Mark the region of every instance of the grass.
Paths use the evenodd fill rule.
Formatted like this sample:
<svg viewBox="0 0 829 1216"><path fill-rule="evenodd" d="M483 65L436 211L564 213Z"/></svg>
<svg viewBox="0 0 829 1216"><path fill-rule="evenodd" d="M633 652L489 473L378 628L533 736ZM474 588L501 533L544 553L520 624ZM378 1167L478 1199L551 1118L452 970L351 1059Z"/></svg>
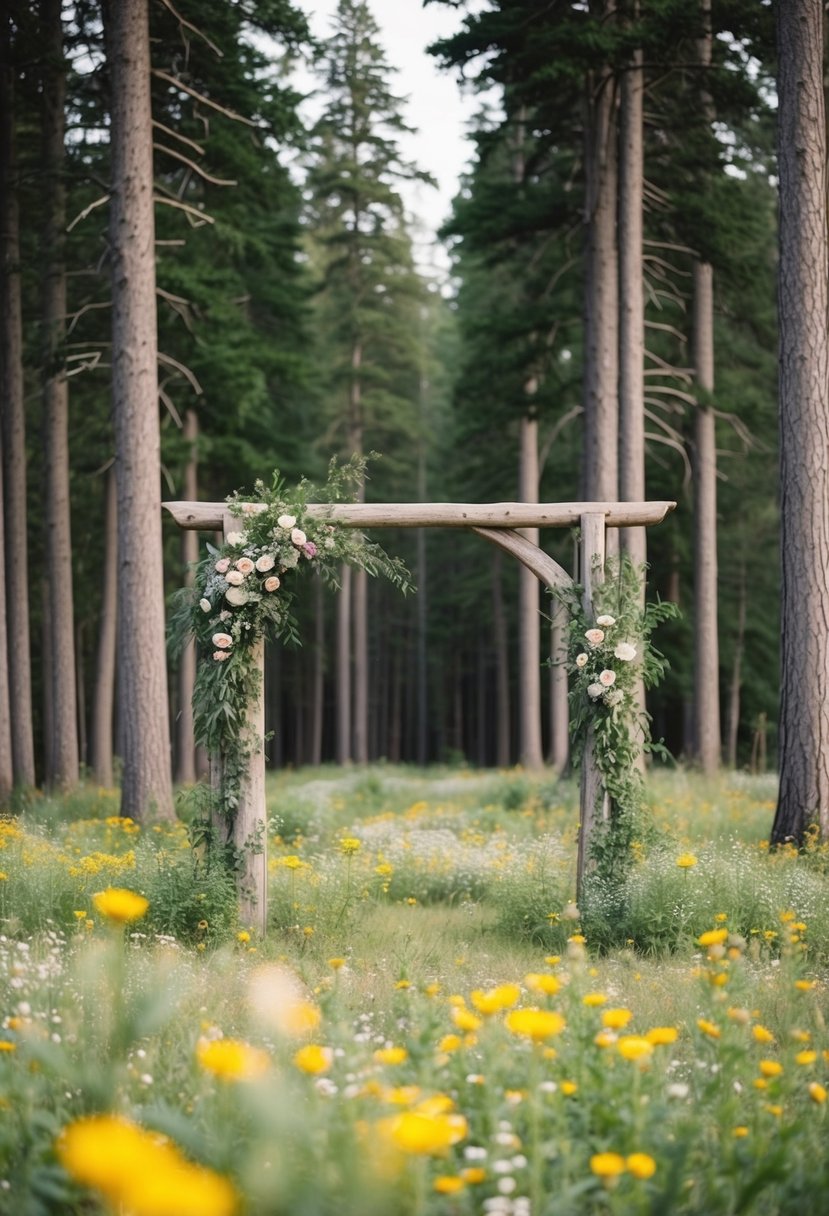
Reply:
<svg viewBox="0 0 829 1216"><path fill-rule="evenodd" d="M182 828L139 828L119 819L114 795L92 789L65 802L40 799L0 828L0 1212L23 1216L129 1211L134 1216L348 1216L619 1215L776 1216L808 1209L827 1182L829 886L825 845L770 854L766 842L775 799L772 780L729 775L710 783L680 771L650 776L651 821L622 895L593 890L588 908L573 905L577 796L572 784L528 775L385 767L344 772L329 768L269 778L271 928L260 942L238 923L227 880L192 857ZM130 924L111 923L96 909L95 892L109 886L131 888L150 900L146 915Z"/></svg>

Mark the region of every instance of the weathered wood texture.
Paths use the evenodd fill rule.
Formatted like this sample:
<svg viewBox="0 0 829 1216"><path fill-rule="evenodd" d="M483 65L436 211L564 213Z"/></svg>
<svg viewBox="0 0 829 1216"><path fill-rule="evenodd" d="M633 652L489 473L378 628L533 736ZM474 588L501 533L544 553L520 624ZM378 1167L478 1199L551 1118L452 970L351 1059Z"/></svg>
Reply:
<svg viewBox="0 0 829 1216"><path fill-rule="evenodd" d="M590 845L598 825L607 821L610 814L610 802L595 760L593 730L591 726L588 731L581 768L580 813L577 870L577 897L581 896L585 874L590 867ZM583 609L589 620L593 611L594 588L604 579L605 551L605 529L602 514L586 513L581 519L580 578L583 589Z"/></svg>
<svg viewBox="0 0 829 1216"><path fill-rule="evenodd" d="M602 515L606 527L648 526L660 523L677 504L671 501L648 502L578 502L537 504L508 502L481 504L457 503L392 503L310 504L304 509L309 518L330 521L344 527L379 528L406 527L485 527L489 528L552 527L578 526L585 513ZM221 527L227 503L189 502L180 501L162 503L181 528L213 530Z"/></svg>

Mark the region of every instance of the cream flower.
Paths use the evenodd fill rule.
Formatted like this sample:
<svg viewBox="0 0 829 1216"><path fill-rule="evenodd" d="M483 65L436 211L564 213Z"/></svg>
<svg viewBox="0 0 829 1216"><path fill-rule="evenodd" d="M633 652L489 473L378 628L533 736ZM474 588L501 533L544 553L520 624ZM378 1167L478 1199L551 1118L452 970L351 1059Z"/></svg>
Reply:
<svg viewBox="0 0 829 1216"><path fill-rule="evenodd" d="M275 563L274 557L270 553L266 553L258 557L255 563L255 567L258 572L263 573L272 569Z"/></svg>
<svg viewBox="0 0 829 1216"><path fill-rule="evenodd" d="M203 612L208 613L211 611L212 606L209 600L204 597L200 599L199 604L200 607Z"/></svg>
<svg viewBox="0 0 829 1216"><path fill-rule="evenodd" d="M287 530L294 528L296 521L296 517L289 514L284 514L277 518L277 522L278 526Z"/></svg>
<svg viewBox="0 0 829 1216"><path fill-rule="evenodd" d="M255 568L254 562L249 557L242 557L235 562L236 569L244 575L251 573Z"/></svg>
<svg viewBox="0 0 829 1216"><path fill-rule="evenodd" d="M300 546L304 545L306 543L307 539L305 532L298 528L294 528L291 533L291 540L295 545Z"/></svg>
<svg viewBox="0 0 829 1216"><path fill-rule="evenodd" d="M605 688L610 688L616 681L616 673L610 669L604 669L599 675L598 679L600 684Z"/></svg>
<svg viewBox="0 0 829 1216"><path fill-rule="evenodd" d="M213 635L211 640L214 646L220 649L225 649L230 648L233 644L233 639L228 633L218 632Z"/></svg>
<svg viewBox="0 0 829 1216"><path fill-rule="evenodd" d="M603 630L599 628L592 628L587 630L584 635L590 646L595 647L599 645L604 641L605 635Z"/></svg>
<svg viewBox="0 0 829 1216"><path fill-rule="evenodd" d="M272 592L277 590L280 585L280 579L275 575L266 579L263 584L265 592Z"/></svg>
<svg viewBox="0 0 829 1216"><path fill-rule="evenodd" d="M215 562L215 571L223 575L229 568L230 564L230 560L228 557L224 557Z"/></svg>
<svg viewBox="0 0 829 1216"><path fill-rule="evenodd" d="M616 646L614 650L614 656L622 661L631 661L637 656L637 650L635 646L630 643L625 641L621 641Z"/></svg>
<svg viewBox="0 0 829 1216"><path fill-rule="evenodd" d="M598 625L604 628L610 628L616 623L616 619L613 616L605 614L597 617L597 625Z"/></svg>
<svg viewBox="0 0 829 1216"><path fill-rule="evenodd" d="M244 532L229 532L226 536L226 543L235 547L241 546L245 541L245 537Z"/></svg>
<svg viewBox="0 0 829 1216"><path fill-rule="evenodd" d="M248 592L241 588L232 586L225 592L225 598L228 603L235 607L240 607L248 602L249 598Z"/></svg>
<svg viewBox="0 0 829 1216"><path fill-rule="evenodd" d="M578 668L582 668L586 666L588 662L588 655L583 652L576 655L575 663Z"/></svg>
<svg viewBox="0 0 829 1216"><path fill-rule="evenodd" d="M232 586L238 586L242 584L245 576L240 570L229 570L225 576L227 582Z"/></svg>
<svg viewBox="0 0 829 1216"><path fill-rule="evenodd" d="M593 683L587 686L587 694L594 700L602 696L604 690L602 685L598 683Z"/></svg>
<svg viewBox="0 0 829 1216"><path fill-rule="evenodd" d="M226 651L218 650L213 653L213 659L218 662L222 662L226 660L230 657L229 653Z"/></svg>

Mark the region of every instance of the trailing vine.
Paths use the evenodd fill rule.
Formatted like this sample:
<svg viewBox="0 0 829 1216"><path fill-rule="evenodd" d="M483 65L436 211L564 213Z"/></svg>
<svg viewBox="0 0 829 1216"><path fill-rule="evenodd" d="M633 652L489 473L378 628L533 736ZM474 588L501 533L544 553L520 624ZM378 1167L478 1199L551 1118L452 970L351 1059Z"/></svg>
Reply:
<svg viewBox="0 0 829 1216"><path fill-rule="evenodd" d="M593 756L601 777L600 803L606 794L610 801L610 817L603 825L600 819L590 842L590 854L596 878L612 885L621 883L633 858L633 843L641 827L645 787L639 762L640 754L665 750L651 739L650 717L639 702L637 691L640 678L646 689L658 685L667 667L667 661L651 642L652 631L661 623L678 615L677 605L665 602L643 603L641 593L643 572L626 557L605 563L605 578L593 591L592 615L588 617L583 608L583 589L577 586L558 593L569 614L566 668L569 674L570 728L573 762L580 767L588 740L592 736Z"/></svg>
<svg viewBox="0 0 829 1216"><path fill-rule="evenodd" d="M270 485L258 479L250 496L237 491L227 499L229 512L240 521L238 531L228 532L222 546L206 545L206 555L196 564L193 586L180 590L171 620L171 645L180 649L191 638L196 640L198 660L193 700L195 742L222 759L214 803L230 840L242 786L253 752L263 745L248 728L248 711L258 694L258 672L255 649L260 640L300 644L293 606L298 579L304 571L314 572L330 585L337 586L341 566L346 563L387 577L406 592L410 580L405 566L353 528L343 528L306 516L307 504L354 501L365 477L365 459L354 457L343 466L332 460L325 485L317 488L304 479L291 490L276 471ZM202 843L210 843L211 826L205 821L197 828Z"/></svg>

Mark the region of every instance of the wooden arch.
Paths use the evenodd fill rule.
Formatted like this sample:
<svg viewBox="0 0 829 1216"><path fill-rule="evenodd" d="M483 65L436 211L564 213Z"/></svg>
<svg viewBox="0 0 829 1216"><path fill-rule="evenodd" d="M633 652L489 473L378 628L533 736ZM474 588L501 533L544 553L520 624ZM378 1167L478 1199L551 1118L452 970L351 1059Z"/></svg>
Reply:
<svg viewBox="0 0 829 1216"><path fill-rule="evenodd" d="M547 554L517 530L523 528L579 528L578 570L576 578L583 588L583 606L588 617L591 613L594 587L602 577L606 553L607 528L644 527L660 523L677 504L669 501L643 502L498 503L486 504L442 503L390 503L310 504L304 509L307 517L357 529L414 527L467 528L511 554L550 589L572 587L575 580ZM248 726L255 744L233 828L232 840L245 860L239 884L241 920L264 934L267 921L267 816L265 804L264 710L264 647L258 644L259 692L248 713ZM581 786L577 888L581 887L590 841L597 822L605 815L600 777L588 745L584 760ZM240 530L239 516L231 515L226 503L178 502L162 504L182 529L231 532ZM211 757L211 774L221 773L221 757Z"/></svg>

